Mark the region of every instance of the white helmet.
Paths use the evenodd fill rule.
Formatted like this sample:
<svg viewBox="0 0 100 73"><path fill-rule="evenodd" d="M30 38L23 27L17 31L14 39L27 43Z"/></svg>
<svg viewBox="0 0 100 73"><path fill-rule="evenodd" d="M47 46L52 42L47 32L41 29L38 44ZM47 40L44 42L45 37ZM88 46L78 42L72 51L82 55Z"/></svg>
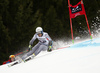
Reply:
<svg viewBox="0 0 100 73"><path fill-rule="evenodd" d="M43 31L42 27L37 27L36 29L36 33L43 33Z"/></svg>

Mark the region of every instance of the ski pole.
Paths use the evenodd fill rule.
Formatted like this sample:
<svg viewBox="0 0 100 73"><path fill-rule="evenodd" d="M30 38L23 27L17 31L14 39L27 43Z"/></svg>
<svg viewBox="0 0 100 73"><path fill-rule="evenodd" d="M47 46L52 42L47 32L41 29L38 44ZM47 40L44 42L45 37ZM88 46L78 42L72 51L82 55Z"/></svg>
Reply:
<svg viewBox="0 0 100 73"><path fill-rule="evenodd" d="M24 53L28 51L29 50L26 50L17 54L14 55L17 56Z"/></svg>

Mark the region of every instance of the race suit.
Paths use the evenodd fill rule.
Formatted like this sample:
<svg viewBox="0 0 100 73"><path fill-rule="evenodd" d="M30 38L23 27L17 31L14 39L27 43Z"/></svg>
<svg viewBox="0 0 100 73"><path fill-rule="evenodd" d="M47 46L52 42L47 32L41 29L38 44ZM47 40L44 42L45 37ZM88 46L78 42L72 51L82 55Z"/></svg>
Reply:
<svg viewBox="0 0 100 73"><path fill-rule="evenodd" d="M13 62L9 59L8 61L4 61L3 63L4 64L2 65L7 64L11 62Z"/></svg>
<svg viewBox="0 0 100 73"><path fill-rule="evenodd" d="M52 40L48 34L49 33L43 32L42 36L40 38L37 33L35 34L29 43L29 45L32 45L35 40L38 39L39 41L32 49L32 50L27 53L27 54L22 57L22 59L24 59L29 56L33 54L34 52L35 56L37 55L42 51L46 51L48 48L50 40L51 42Z"/></svg>

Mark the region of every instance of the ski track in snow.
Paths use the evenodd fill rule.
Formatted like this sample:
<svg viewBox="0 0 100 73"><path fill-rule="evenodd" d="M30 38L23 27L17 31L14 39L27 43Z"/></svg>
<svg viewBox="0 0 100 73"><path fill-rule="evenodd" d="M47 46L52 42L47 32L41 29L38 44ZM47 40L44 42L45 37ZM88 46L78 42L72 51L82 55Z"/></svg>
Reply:
<svg viewBox="0 0 100 73"><path fill-rule="evenodd" d="M8 67L7 64L5 65L0 66L0 73L100 73L100 38L96 38L96 39L84 41L80 43L75 44L68 48L61 49L52 51L53 52L43 52L41 53L33 59L25 63L21 63L11 67Z"/></svg>

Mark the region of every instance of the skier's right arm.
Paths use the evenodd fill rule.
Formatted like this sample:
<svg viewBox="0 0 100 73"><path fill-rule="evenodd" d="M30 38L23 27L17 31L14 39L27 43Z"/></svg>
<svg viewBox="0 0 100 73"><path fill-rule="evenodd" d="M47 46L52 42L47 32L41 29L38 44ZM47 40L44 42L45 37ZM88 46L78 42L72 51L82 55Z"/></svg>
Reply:
<svg viewBox="0 0 100 73"><path fill-rule="evenodd" d="M29 49L28 50L30 51L32 47L33 42L35 41L37 37L36 38L37 34L36 33L30 41L29 44Z"/></svg>

